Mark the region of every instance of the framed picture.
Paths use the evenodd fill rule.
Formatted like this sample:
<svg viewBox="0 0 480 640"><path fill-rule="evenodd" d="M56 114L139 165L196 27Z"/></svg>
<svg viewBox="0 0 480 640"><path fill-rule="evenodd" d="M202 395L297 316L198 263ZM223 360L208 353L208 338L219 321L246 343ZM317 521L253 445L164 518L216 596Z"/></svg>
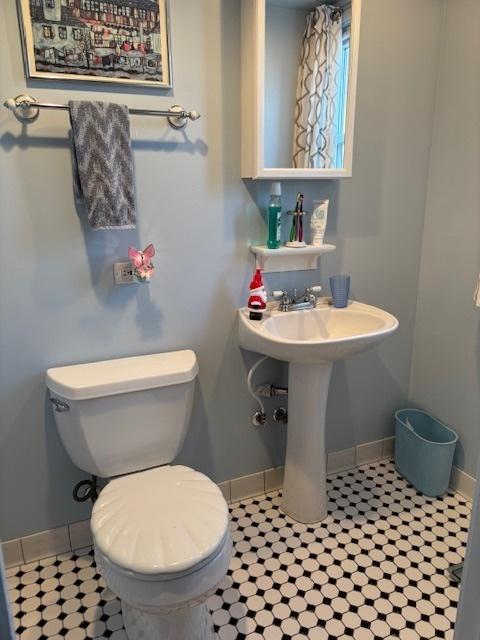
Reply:
<svg viewBox="0 0 480 640"><path fill-rule="evenodd" d="M60 80L79 80L167 88L172 86L167 0L18 0L27 77Z"/></svg>

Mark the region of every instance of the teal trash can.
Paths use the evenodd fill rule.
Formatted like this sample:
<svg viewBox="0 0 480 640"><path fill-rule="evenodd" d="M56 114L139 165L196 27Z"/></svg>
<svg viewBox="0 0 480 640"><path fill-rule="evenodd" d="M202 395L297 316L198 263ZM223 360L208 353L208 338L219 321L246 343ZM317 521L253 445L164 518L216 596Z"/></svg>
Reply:
<svg viewBox="0 0 480 640"><path fill-rule="evenodd" d="M455 432L428 413L417 409L402 409L395 412L395 466L398 472L418 490L425 495L435 497L443 495L448 489L454 454L458 436Z"/></svg>

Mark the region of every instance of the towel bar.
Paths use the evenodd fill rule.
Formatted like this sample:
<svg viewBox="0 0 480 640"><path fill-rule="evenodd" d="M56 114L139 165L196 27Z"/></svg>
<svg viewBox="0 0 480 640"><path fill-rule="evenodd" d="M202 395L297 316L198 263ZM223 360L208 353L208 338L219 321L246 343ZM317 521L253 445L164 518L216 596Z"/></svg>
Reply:
<svg viewBox="0 0 480 640"><path fill-rule="evenodd" d="M68 104L63 104L40 102L28 95L20 95L13 98L6 99L3 104L7 108L12 111L19 120L23 122L33 121L38 117L40 109L69 110ZM200 118L200 114L196 110L187 111L177 104L166 110L129 108L129 113L136 115L159 116L166 117L169 124L172 128L179 130L185 128L189 120L194 121Z"/></svg>

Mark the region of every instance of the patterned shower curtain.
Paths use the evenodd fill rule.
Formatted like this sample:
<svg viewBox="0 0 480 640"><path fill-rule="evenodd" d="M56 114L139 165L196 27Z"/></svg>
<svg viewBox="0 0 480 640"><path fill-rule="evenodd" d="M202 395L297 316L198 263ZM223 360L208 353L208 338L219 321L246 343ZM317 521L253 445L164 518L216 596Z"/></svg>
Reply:
<svg viewBox="0 0 480 640"><path fill-rule="evenodd" d="M309 13L303 40L300 66L298 76L294 123L293 166L297 168L335 168L337 141L337 124L340 107L340 91L342 56L342 12L338 7L330 5L320 5Z"/></svg>

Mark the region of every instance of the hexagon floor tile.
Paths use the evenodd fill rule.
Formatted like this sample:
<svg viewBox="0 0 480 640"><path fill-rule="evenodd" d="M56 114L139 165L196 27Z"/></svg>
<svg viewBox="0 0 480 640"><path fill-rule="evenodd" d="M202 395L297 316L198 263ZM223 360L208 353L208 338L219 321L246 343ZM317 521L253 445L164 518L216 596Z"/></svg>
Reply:
<svg viewBox="0 0 480 640"><path fill-rule="evenodd" d="M393 462L386 460L332 476L328 478L329 512L328 518L317 526L297 524L281 512L279 491L231 505L231 528L236 550L228 574L209 602L217 640L347 640L369 640L399 638L403 640L452 639L459 591L446 572L448 566L463 561L471 506L463 497L451 492L439 500L421 495L395 472ZM119 601L109 590L96 570L92 550L88 548L7 570L10 594L18 637L22 640L78 640L98 638L126 640Z"/></svg>

